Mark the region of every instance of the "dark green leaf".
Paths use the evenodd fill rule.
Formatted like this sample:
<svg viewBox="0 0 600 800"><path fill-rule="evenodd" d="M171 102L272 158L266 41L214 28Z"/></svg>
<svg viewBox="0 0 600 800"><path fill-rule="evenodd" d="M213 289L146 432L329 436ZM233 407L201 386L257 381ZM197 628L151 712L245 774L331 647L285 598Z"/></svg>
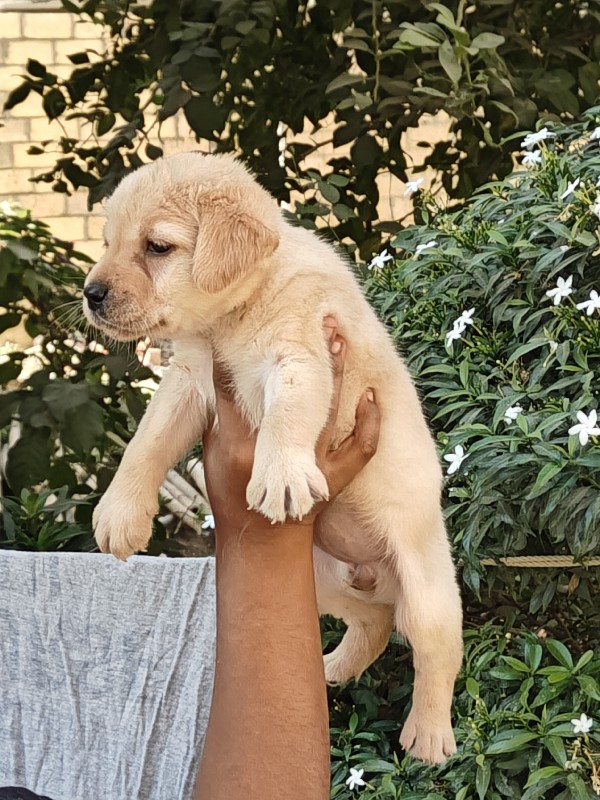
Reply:
<svg viewBox="0 0 600 800"><path fill-rule="evenodd" d="M44 95L42 104L46 114L50 120L54 119L61 115L66 110L66 101L62 93L59 89L53 88Z"/></svg>
<svg viewBox="0 0 600 800"><path fill-rule="evenodd" d="M573 668L573 659L568 649L562 642L553 639L549 639L546 644L548 649L554 658L564 667L570 670Z"/></svg>

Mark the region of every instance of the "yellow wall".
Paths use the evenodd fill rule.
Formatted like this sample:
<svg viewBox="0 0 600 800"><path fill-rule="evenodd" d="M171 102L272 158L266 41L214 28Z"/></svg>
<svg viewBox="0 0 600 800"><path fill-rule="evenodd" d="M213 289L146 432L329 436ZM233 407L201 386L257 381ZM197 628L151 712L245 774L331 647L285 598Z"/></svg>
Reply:
<svg viewBox="0 0 600 800"><path fill-rule="evenodd" d="M101 249L102 231L101 209L97 207L93 213L87 211L87 191L83 189L70 196L52 191L51 184L31 183L30 178L56 163L56 154L28 155L28 148L44 140L60 138L62 126L76 138L84 132L81 121L49 122L43 111L39 95L30 94L26 101L2 116L4 127L0 127L0 200L14 200L31 210L33 215L48 222L55 235L76 244L78 248L92 256L97 256ZM78 21L76 17L63 11L0 11L0 108L11 89L19 85L28 57L42 62L51 72L67 78L73 67L67 55L89 49L103 50L102 28L92 23ZM184 120L169 119L163 124L161 134L168 152L197 146Z"/></svg>

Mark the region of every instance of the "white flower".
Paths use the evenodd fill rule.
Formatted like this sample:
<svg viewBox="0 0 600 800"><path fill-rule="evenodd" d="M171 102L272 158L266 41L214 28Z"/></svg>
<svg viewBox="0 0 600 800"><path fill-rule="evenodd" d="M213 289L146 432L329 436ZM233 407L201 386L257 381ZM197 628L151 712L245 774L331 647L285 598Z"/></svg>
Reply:
<svg viewBox="0 0 600 800"><path fill-rule="evenodd" d="M572 286L573 280L573 276L569 275L565 280L562 276L558 278L556 287L547 291L546 296L553 298L554 305L559 305L562 299L568 297L573 291Z"/></svg>
<svg viewBox="0 0 600 800"><path fill-rule="evenodd" d="M594 129L590 135L590 141L599 140L600 140L600 126L599 126Z"/></svg>
<svg viewBox="0 0 600 800"><path fill-rule="evenodd" d="M530 149L536 144L550 137L554 137L556 135L550 132L546 126L535 133L531 133L526 136L521 143L521 147Z"/></svg>
<svg viewBox="0 0 600 800"><path fill-rule="evenodd" d="M286 167L285 166L285 153L281 151L278 157L278 165L282 168Z"/></svg>
<svg viewBox="0 0 600 800"><path fill-rule="evenodd" d="M449 345L453 341L462 338L462 334L466 331L466 327L473 324L473 317L475 309L471 308L470 310L464 312L454 321L452 330L446 334L446 345Z"/></svg>
<svg viewBox="0 0 600 800"><path fill-rule="evenodd" d="M558 342L557 342L553 340L549 340L548 343L550 350L551 354L554 354L557 350L558 346Z"/></svg>
<svg viewBox="0 0 600 800"><path fill-rule="evenodd" d="M361 778L364 773L364 769L360 769L350 768L350 775L346 781L346 783L351 791L355 788L361 786L365 786L366 782Z"/></svg>
<svg viewBox="0 0 600 800"><path fill-rule="evenodd" d="M466 330L466 326L462 325L455 325L446 335L446 345L450 345L453 341L461 339L463 334Z"/></svg>
<svg viewBox="0 0 600 800"><path fill-rule="evenodd" d="M525 153L522 162L522 166L529 167L537 165L541 163L542 157L541 151L537 150L533 150Z"/></svg>
<svg viewBox="0 0 600 800"><path fill-rule="evenodd" d="M418 258L423 251L437 246L437 241L431 239L429 242L422 244L417 245L415 252L415 258Z"/></svg>
<svg viewBox="0 0 600 800"><path fill-rule="evenodd" d="M464 449L461 445L457 445L453 454L444 455L444 460L448 461L449 465L446 474L451 475L458 471L463 461L467 458L467 454L464 453Z"/></svg>
<svg viewBox="0 0 600 800"><path fill-rule="evenodd" d="M201 526L203 530L215 530L215 523L214 516L210 514L207 514L204 519L204 521Z"/></svg>
<svg viewBox="0 0 600 800"><path fill-rule="evenodd" d="M383 252L373 258L369 264L367 268L370 270L375 269L380 269L384 268L385 263L393 259L393 255L389 254L387 250L384 250Z"/></svg>
<svg viewBox="0 0 600 800"><path fill-rule="evenodd" d="M569 196L580 184L580 178L576 178L573 182L568 183L566 190L561 194L559 199L562 200Z"/></svg>
<svg viewBox="0 0 600 800"><path fill-rule="evenodd" d="M560 245L559 248L560 252L564 253L570 249L570 246L566 245Z"/></svg>
<svg viewBox="0 0 600 800"><path fill-rule="evenodd" d="M593 725L593 718L588 718L586 714L582 713L578 719L571 719L571 723L573 726L575 734L583 733L585 734L589 733Z"/></svg>
<svg viewBox="0 0 600 800"><path fill-rule="evenodd" d="M518 404L510 407L505 410L504 421L507 425L516 420L517 418L524 410Z"/></svg>
<svg viewBox="0 0 600 800"><path fill-rule="evenodd" d="M280 208L285 211L292 212L292 206L287 202L283 200L282 199L279 203Z"/></svg>
<svg viewBox="0 0 600 800"><path fill-rule="evenodd" d="M11 216L14 212L15 208L9 201L5 200L0 203L0 212L7 216Z"/></svg>
<svg viewBox="0 0 600 800"><path fill-rule="evenodd" d="M596 290L592 290L590 293L590 299L586 301L577 304L576 307L577 309L582 310L586 309L587 316L592 316L595 310L600 310L600 296Z"/></svg>
<svg viewBox="0 0 600 800"><path fill-rule="evenodd" d="M591 212L597 216L600 220L600 194L598 194L594 203L592 204L590 208ZM595 185L600 186L600 177L599 180L597 184Z"/></svg>
<svg viewBox="0 0 600 800"><path fill-rule="evenodd" d="M592 409L588 416L582 411L577 412L577 418L580 423L569 428L568 435L577 435L582 446L586 445L590 436L595 436L600 435L600 429L597 425L597 409Z"/></svg>
<svg viewBox="0 0 600 800"><path fill-rule="evenodd" d="M420 178L415 180L406 182L405 189L403 196L406 197L410 196L418 192L419 189L424 182L424 178Z"/></svg>
<svg viewBox="0 0 600 800"><path fill-rule="evenodd" d="M473 316L476 309L472 308L467 311L463 311L459 318L455 321L454 325L460 325L466 327L466 325L473 325Z"/></svg>

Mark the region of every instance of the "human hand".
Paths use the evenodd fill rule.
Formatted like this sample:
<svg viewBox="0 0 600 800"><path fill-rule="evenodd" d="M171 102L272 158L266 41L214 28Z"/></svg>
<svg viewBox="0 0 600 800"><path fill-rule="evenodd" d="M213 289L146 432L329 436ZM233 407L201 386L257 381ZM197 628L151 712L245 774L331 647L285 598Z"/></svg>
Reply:
<svg viewBox="0 0 600 800"><path fill-rule="evenodd" d="M215 388L218 425L211 427L204 436L204 463L208 491L217 528L228 526L238 530L250 524L269 529L273 527L265 517L247 509L246 488L252 472L256 435L251 432L236 404L231 388L231 381L221 365L215 361L213 373ZM334 431L342 386L346 345L337 330L337 325L333 317L326 317L323 324L324 333L330 345L334 384L329 419L317 442L315 454L317 464L327 479L331 500L345 488L375 454L379 435L379 413L372 391L367 389L357 405L355 430L334 450L330 449ZM312 525L316 516L326 503L318 503L301 522L294 520L294 524Z"/></svg>

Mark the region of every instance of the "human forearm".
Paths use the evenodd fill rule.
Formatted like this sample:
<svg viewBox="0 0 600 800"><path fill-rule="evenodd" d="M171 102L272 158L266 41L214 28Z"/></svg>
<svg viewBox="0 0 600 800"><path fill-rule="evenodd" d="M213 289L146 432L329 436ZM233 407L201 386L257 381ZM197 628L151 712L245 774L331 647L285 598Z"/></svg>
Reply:
<svg viewBox="0 0 600 800"><path fill-rule="evenodd" d="M255 439L235 405L228 378L218 363L215 368L216 403L219 426L208 430L204 440L207 487L215 517L217 533L217 667L211 714L195 800L325 800L329 795L329 745L327 708L312 560L314 520L324 504L318 504L300 521L289 519L281 525L271 525L263 515L247 510L246 489L253 468ZM344 345L336 334L335 321L329 320L323 325L330 345L333 382L330 416L314 448L317 466L327 480L330 497L335 497L359 472L375 452L380 417L372 397L365 393L357 409L355 431L333 452L331 445L343 375Z"/></svg>
<svg viewBox="0 0 600 800"><path fill-rule="evenodd" d="M304 525L264 526L250 524L245 531L220 529L217 540L217 672L210 719L195 800L305 800L309 786L311 800L324 800L329 795L328 726L327 707L312 565L312 527ZM286 653L282 658L282 642Z"/></svg>

